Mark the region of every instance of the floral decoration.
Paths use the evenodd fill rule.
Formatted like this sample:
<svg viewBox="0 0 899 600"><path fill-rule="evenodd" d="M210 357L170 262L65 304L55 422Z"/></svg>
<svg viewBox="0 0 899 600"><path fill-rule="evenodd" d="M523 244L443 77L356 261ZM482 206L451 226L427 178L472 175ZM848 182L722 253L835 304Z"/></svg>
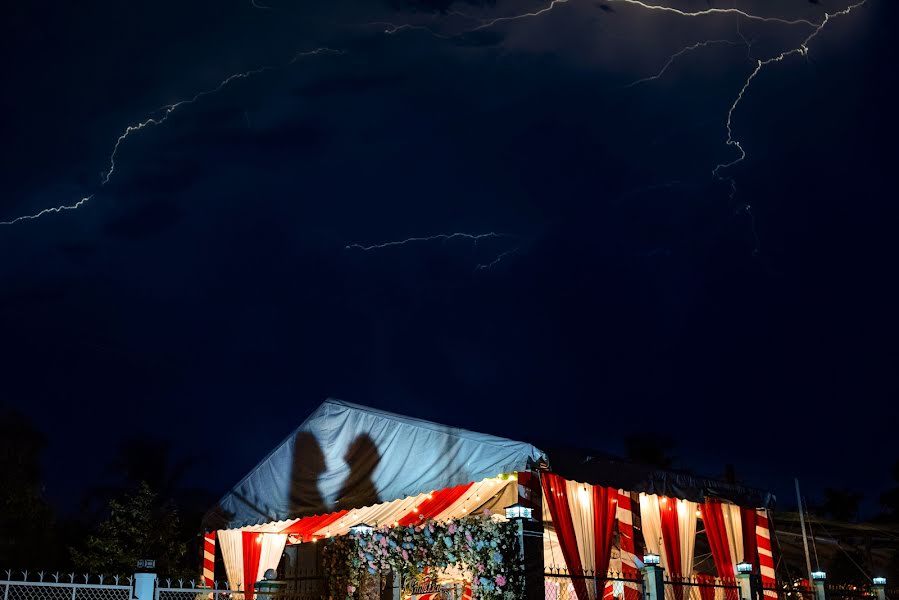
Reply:
<svg viewBox="0 0 899 600"><path fill-rule="evenodd" d="M479 600L517 600L522 597L523 585L522 568L518 559L517 527L513 522L493 520L486 510L484 515L470 516L444 522L428 521L406 526L382 526L369 533L353 533L330 539L325 551L325 567L332 599L337 600L360 600L353 596L374 576L392 571L401 575L407 592L413 583L424 581L426 574L436 574L449 569L462 570L471 582L473 597Z"/></svg>

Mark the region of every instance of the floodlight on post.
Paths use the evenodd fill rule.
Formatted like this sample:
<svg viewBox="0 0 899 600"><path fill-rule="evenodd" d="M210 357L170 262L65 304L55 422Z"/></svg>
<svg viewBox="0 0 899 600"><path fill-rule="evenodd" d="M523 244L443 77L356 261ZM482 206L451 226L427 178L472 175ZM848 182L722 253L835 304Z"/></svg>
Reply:
<svg viewBox="0 0 899 600"><path fill-rule="evenodd" d="M350 533L354 535L366 535L372 533L373 527L365 523L359 523L354 525L349 528Z"/></svg>
<svg viewBox="0 0 899 600"><path fill-rule="evenodd" d="M813 571L811 574L812 580L817 582L820 581L822 582L826 580L826 572L822 571Z"/></svg>
<svg viewBox="0 0 899 600"><path fill-rule="evenodd" d="M885 587L887 582L886 578L882 577L874 577L872 580L872 585L877 586L883 586Z"/></svg>
<svg viewBox="0 0 899 600"><path fill-rule="evenodd" d="M504 509L506 519L511 521L526 520L532 520L533 509L525 506L519 503L516 503L508 506Z"/></svg>
<svg viewBox="0 0 899 600"><path fill-rule="evenodd" d="M740 597L744 599L749 599L761 597L761 594L753 594L753 576L752 574L753 568L752 564L745 561L736 564L737 579L740 590Z"/></svg>
<svg viewBox="0 0 899 600"><path fill-rule="evenodd" d="M872 580L872 586L875 596L879 600L886 600L885 591L885 587L887 582L886 578L882 577L873 577Z"/></svg>
<svg viewBox="0 0 899 600"><path fill-rule="evenodd" d="M661 562L660 555L653 553L648 553L643 556L643 561L646 566L659 566Z"/></svg>

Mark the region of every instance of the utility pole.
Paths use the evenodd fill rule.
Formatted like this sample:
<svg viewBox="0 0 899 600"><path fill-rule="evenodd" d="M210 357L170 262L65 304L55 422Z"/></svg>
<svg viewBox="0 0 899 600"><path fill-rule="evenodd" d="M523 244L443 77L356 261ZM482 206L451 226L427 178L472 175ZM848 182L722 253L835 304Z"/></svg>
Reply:
<svg viewBox="0 0 899 600"><path fill-rule="evenodd" d="M810 582L812 572L806 531L805 520L803 512L803 504L800 491L798 478L794 478L801 526L807 571L807 575Z"/></svg>

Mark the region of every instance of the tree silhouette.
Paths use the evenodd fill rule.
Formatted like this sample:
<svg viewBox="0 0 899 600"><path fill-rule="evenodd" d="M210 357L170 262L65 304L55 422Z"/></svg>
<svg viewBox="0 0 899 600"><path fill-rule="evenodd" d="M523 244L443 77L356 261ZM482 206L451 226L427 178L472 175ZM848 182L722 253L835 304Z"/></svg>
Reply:
<svg viewBox="0 0 899 600"><path fill-rule="evenodd" d="M46 444L45 438L23 414L14 411L7 410L0 412L0 533L0 564L9 567L27 567L37 564L46 564L47 549L52 547L52 513L44 498L40 458Z"/></svg>
<svg viewBox="0 0 899 600"><path fill-rule="evenodd" d="M860 504L863 498L863 494L845 489L840 489L826 488L824 491L824 500L817 509L826 516L834 520L847 522L858 520L859 510Z"/></svg>
<svg viewBox="0 0 899 600"><path fill-rule="evenodd" d="M138 559L156 559L158 572L172 578L185 577L189 578L192 574L185 563L186 548L180 537L180 528L178 512L172 503L161 499L146 483L141 483L135 492L109 502L109 516L99 526L95 532L87 537L82 547L71 549L72 558L77 568L96 574L128 574L133 573Z"/></svg>
<svg viewBox="0 0 899 600"><path fill-rule="evenodd" d="M663 468L671 468L677 459L671 453L676 444L671 436L666 434L644 433L634 433L624 438L625 457L633 462Z"/></svg>
<svg viewBox="0 0 899 600"><path fill-rule="evenodd" d="M880 499L882 507L885 511L887 518L899 521L899 461L896 461L892 467L891 473L894 486L882 494Z"/></svg>

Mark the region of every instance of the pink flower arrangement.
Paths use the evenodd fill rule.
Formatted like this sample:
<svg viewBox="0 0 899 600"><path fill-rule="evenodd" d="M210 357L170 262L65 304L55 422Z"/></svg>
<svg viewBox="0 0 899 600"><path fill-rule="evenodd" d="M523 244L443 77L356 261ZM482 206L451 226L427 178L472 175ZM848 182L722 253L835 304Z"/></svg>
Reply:
<svg viewBox="0 0 899 600"><path fill-rule="evenodd" d="M495 576L495 581L498 587L504 587L507 581L506 579L503 575L499 574Z"/></svg>
<svg viewBox="0 0 899 600"><path fill-rule="evenodd" d="M347 588L347 593L351 595L356 591L356 587L352 585L348 585Z"/></svg>

